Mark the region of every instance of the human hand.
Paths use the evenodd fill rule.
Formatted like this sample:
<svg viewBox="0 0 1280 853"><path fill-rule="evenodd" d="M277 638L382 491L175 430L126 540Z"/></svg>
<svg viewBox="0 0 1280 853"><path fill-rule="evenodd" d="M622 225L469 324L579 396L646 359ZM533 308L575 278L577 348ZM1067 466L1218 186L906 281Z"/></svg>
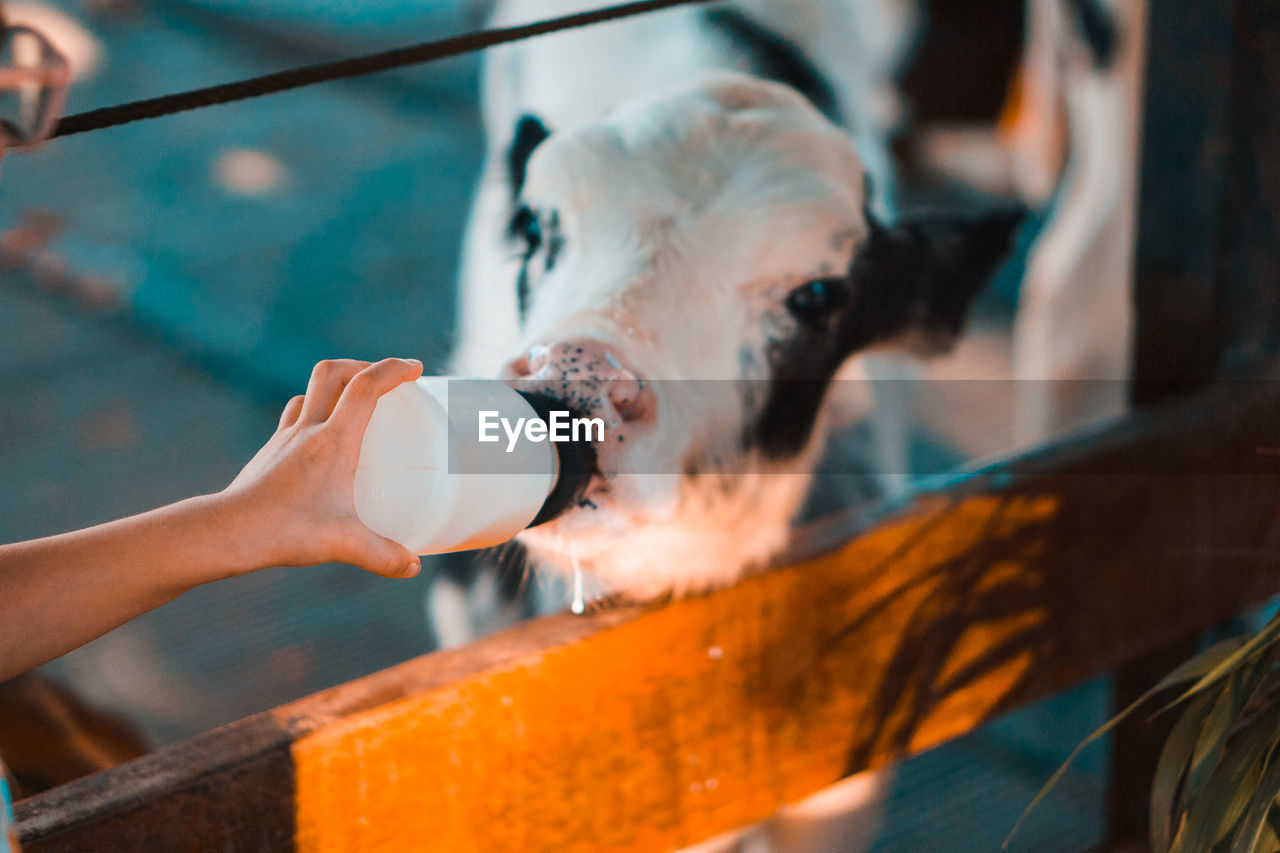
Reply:
<svg viewBox="0 0 1280 853"><path fill-rule="evenodd" d="M359 521L354 504L354 479L364 433L379 397L402 383L420 377L423 367L417 360L386 359L375 364L346 359L322 361L315 366L305 395L292 398L283 411L277 431L219 497L231 510L250 550L250 567L312 565L332 561L347 562L390 578L413 577L420 569L419 557L404 547L369 530Z"/></svg>

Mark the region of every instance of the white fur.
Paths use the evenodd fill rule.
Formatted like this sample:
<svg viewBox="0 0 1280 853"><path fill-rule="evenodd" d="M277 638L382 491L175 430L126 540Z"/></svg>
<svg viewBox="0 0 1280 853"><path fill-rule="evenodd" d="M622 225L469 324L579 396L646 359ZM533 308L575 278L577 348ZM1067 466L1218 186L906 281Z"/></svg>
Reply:
<svg viewBox="0 0 1280 853"><path fill-rule="evenodd" d="M557 132L532 155L524 194L530 201L557 212L571 246L560 263L534 283L539 295L522 329L516 319L514 289L517 261L489 258L496 286L469 279L468 290L487 290L487 323L504 333L506 358L540 343L589 338L611 346L639 375L671 381L654 384L660 416L657 430L632 430L621 447L608 442L598 451L608 489L591 496L598 508L576 512L521 537L539 559L553 565L567 565L570 542L577 557L614 589L638 597L702 589L734 580L744 567L765 561L782 547L820 446L821 429L800 457L780 466L733 450L747 417L733 384L692 385L687 380L768 380L764 335L772 324L785 337L792 322L782 307L786 293L808 280L844 271L855 241L865 234L864 168L848 136L787 87L723 71L699 76L692 84L634 99L594 123ZM728 477L707 475L692 483L677 475L686 461L712 458L721 450L736 453ZM742 373L744 347L757 355L754 373Z"/></svg>
<svg viewBox="0 0 1280 853"><path fill-rule="evenodd" d="M740 4L754 19L798 42L828 77L844 116L858 116L858 153L848 129L835 127L791 89L752 78L705 72L732 66L731 59L699 23L702 10L684 9L540 39L490 53L483 76L484 114L492 149L481 180L464 251L458 372L492 376L529 345L578 337L598 339L617 350L643 376L665 379L740 379L739 351L747 345L763 356L762 325L792 287L845 268L854 242L864 233L864 174L877 174L877 202L887 207L892 185L885 139L902 112L890 80L914 30L914 4L900 0L806 0L785 5L757 1ZM565 566L572 551L611 588L640 597L701 589L733 581L745 567L765 562L783 546L821 444L820 428L809 448L782 469L758 459L737 459L728 494L711 478L701 490L659 471L682 471L681 461L732 441L742 431L744 413L725 384L720 399L659 399L660 430L628 442L624 458L604 450L609 489L592 514L577 513L521 536L541 563ZM510 204L503 150L519 115L533 113L556 132L530 161L525 195L541 206L556 208L573 247L555 271L537 283L541 296L521 329L512 286L520 263L501 239ZM493 23L502 25L591 7L582 0L509 0L498 5ZM681 396L680 387L659 382L658 398ZM756 379L768 378L762 356Z"/></svg>

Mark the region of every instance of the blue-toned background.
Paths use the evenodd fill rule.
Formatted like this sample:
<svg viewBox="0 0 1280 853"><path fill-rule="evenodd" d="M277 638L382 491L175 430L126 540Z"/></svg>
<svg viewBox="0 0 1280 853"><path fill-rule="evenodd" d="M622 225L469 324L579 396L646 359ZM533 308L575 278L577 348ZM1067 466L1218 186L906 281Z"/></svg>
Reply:
<svg viewBox="0 0 1280 853"><path fill-rule="evenodd" d="M449 348L457 251L482 144L475 111L476 59L470 58L51 141L35 153L9 154L0 167L0 439L0 541L28 538L95 523L225 485L270 434L283 401L304 387L312 364L328 356L413 355L438 368ZM169 742L430 650L432 641L423 612L424 583L389 584L345 566L290 572L269 572L197 591L48 667L101 704L125 709L156 742ZM71 90L69 113L457 32L469 24L453 3L220 3L96 4L64 2L64 8L101 41L100 67Z"/></svg>

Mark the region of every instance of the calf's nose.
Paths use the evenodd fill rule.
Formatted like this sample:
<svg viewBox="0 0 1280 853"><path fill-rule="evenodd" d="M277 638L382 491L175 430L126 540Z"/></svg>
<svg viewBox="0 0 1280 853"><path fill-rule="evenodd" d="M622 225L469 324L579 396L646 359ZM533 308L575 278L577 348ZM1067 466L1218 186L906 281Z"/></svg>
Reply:
<svg viewBox="0 0 1280 853"><path fill-rule="evenodd" d="M521 387L542 392L562 401L571 409L588 416L601 416L611 423L632 423L653 419L655 412L655 397L650 384L626 366L614 349L600 340L579 338L548 344L534 345L527 353L510 361L505 372L508 377L521 381Z"/></svg>

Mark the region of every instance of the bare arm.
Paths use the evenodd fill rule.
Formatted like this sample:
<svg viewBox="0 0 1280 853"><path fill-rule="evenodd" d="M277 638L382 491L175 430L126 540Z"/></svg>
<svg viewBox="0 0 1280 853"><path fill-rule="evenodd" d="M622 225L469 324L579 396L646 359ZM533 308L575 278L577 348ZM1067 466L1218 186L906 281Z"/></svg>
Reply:
<svg viewBox="0 0 1280 853"><path fill-rule="evenodd" d="M356 517L351 491L363 433L379 396L422 372L421 363L390 358L376 364L345 360L320 362L313 372L305 397L296 397L286 406L277 431L227 489L91 528L32 541L0 546L0 681L59 656L198 585L272 566L300 566L332 561L349 562L386 577L411 577L418 572L418 558L401 546L366 529Z"/></svg>

